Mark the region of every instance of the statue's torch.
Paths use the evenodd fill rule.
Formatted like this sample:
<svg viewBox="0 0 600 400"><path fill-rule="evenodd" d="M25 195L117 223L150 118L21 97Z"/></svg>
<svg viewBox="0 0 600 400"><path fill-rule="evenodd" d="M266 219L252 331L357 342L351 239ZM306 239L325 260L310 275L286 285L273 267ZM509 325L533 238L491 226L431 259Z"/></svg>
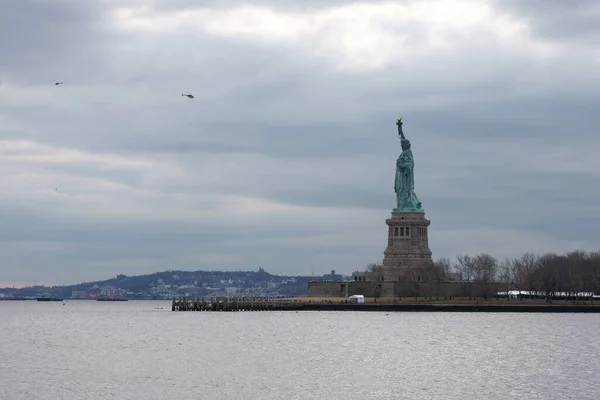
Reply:
<svg viewBox="0 0 600 400"><path fill-rule="evenodd" d="M405 139L402 128L403 123L402 122L402 117L401 115L398 119L397 117L397 121L396 125L398 126L398 133L401 138L401 139Z"/></svg>

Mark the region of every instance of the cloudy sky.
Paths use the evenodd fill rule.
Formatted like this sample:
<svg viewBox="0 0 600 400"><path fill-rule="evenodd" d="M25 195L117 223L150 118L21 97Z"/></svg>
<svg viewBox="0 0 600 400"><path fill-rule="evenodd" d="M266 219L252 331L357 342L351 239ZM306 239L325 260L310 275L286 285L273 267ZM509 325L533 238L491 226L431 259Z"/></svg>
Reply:
<svg viewBox="0 0 600 400"><path fill-rule="evenodd" d="M272 273L311 275L329 272L330 268L348 274L382 258L387 239L386 219L395 204L393 185L395 161L401 151L394 122L402 114L406 135L411 140L416 162L416 190L431 221L430 245L435 257L487 251L500 258L528 251L538 252L600 249L600 139L597 126L600 107L600 2L577 0L421 1L163 0L7 0L0 14L0 286L37 283L63 284L173 269L256 269L260 264ZM181 96L184 91L195 94L193 101Z"/></svg>

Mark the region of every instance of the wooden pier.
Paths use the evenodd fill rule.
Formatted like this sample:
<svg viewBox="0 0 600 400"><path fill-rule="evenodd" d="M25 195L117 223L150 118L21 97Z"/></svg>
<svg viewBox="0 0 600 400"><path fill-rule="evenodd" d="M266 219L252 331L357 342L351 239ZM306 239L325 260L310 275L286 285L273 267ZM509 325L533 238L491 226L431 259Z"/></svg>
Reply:
<svg viewBox="0 0 600 400"><path fill-rule="evenodd" d="M304 307L304 302L296 300L286 300L267 298L241 297L230 297L188 298L182 297L172 299L172 311L271 311L298 310Z"/></svg>
<svg viewBox="0 0 600 400"><path fill-rule="evenodd" d="M496 312L559 313L600 313L600 305L596 304L591 305L576 305L520 304L516 302L501 304L447 304L430 304L396 301L392 303L377 302L361 303L357 304L344 301L313 301L309 299L285 299L254 297L207 297L197 298L177 297L172 299L172 311L292 311L296 310L311 311L349 311L392 312Z"/></svg>

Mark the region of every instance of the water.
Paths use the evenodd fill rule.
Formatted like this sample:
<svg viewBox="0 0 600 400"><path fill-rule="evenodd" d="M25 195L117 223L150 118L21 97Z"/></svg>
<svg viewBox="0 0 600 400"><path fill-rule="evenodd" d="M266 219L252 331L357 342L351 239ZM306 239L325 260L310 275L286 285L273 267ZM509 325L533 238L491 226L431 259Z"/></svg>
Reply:
<svg viewBox="0 0 600 400"><path fill-rule="evenodd" d="M316 312L243 312L232 313L170 312L170 302L137 301L121 302L70 301L66 303L0 302L0 400L33 399L175 399L258 399L437 399L600 399L600 315L568 314L404 313Z"/></svg>

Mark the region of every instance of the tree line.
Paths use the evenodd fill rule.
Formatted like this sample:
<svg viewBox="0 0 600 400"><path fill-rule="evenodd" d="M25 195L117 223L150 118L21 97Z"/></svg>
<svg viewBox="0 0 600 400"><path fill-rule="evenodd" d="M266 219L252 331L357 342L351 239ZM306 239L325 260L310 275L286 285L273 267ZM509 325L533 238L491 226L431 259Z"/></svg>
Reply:
<svg viewBox="0 0 600 400"><path fill-rule="evenodd" d="M454 262L448 258L440 258L434 261L432 267L389 270L377 263L369 263L366 270L371 291L377 297L386 281L392 280L396 281L399 289L405 295L442 298L455 297L488 298L505 292L508 299L508 292L517 291L517 297L524 298L530 297L543 298L550 302L553 298L563 298L574 299L589 298L591 293L600 296L600 252L586 252L581 249L563 254L549 253L543 254L525 253L518 257L500 260L487 253L473 255L459 254Z"/></svg>
<svg viewBox="0 0 600 400"><path fill-rule="evenodd" d="M587 252L580 249L563 254L550 253L542 254L526 253L518 257L499 260L489 254L484 253L473 256L461 254L457 256L454 264L449 258L441 258L434 261L433 276L438 276L446 281L457 275L460 280L477 284L483 292L488 293L487 287L492 285L497 288L500 282L507 292L511 290L533 292L539 297L551 298L559 293L577 297L582 293L591 293L600 294L600 252Z"/></svg>

